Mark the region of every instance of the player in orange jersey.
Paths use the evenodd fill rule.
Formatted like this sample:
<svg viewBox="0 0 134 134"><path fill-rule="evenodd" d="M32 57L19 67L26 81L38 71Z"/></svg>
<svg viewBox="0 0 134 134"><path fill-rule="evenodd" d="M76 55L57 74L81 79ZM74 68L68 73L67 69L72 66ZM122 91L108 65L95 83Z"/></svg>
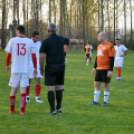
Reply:
<svg viewBox="0 0 134 134"><path fill-rule="evenodd" d="M113 73L114 60L115 52L114 46L109 42L107 38L107 34L104 32L100 32L98 36L98 40L100 44L97 49L97 55L94 67L92 73L94 75L95 75L95 71L96 71L95 82L94 81L95 88L94 97L94 101L91 103L87 105L91 105L98 104L98 102L101 90L100 87L101 83L103 83L104 87L104 101L102 105L107 105L108 99L110 94L109 83Z"/></svg>
<svg viewBox="0 0 134 134"><path fill-rule="evenodd" d="M86 65L88 66L90 55L90 42L87 42L89 43L85 46L86 56Z"/></svg>
<svg viewBox="0 0 134 134"><path fill-rule="evenodd" d="M65 43L64 48L65 60L66 64L67 62L66 52L67 50L67 45Z"/></svg>

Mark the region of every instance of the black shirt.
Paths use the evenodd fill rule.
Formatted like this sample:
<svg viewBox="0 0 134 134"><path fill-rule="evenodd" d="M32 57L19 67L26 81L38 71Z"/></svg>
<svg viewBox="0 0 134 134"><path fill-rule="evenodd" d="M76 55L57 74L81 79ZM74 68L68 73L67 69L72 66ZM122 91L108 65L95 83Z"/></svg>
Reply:
<svg viewBox="0 0 134 134"><path fill-rule="evenodd" d="M46 58L46 65L53 65L64 64L65 62L65 60L64 49L63 49L65 44L68 45L69 43L69 39L65 38L61 36L55 35L57 34L53 34L51 35L46 39L43 41L40 49L40 53L45 53L47 55Z"/></svg>

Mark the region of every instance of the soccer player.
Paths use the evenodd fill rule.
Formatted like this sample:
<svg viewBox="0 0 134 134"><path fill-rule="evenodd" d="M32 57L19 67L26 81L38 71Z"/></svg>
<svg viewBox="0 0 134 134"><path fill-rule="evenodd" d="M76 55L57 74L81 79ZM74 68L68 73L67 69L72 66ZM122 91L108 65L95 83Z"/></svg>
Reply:
<svg viewBox="0 0 134 134"><path fill-rule="evenodd" d="M8 74L10 70L10 66L9 66L11 58L12 58L11 70L11 74L9 84L12 88L11 87L10 100L10 112L11 114L15 113L15 97L18 90L19 85L20 87L20 94L21 92L20 105L21 105L20 112L21 115L25 115L26 114L25 110L26 104L26 87L29 85L28 68L29 70L28 65L30 60L30 56L31 54L34 66L34 73L36 77L37 71L37 60L36 56L35 49L33 46L33 42L29 39L25 37L25 30L24 26L20 25L16 28L16 33L18 37L12 38L10 40L5 50L7 52L6 65L6 71Z"/></svg>
<svg viewBox="0 0 134 134"><path fill-rule="evenodd" d="M64 45L64 49L65 59L66 64L67 62L66 52L67 50L67 45Z"/></svg>
<svg viewBox="0 0 134 134"><path fill-rule="evenodd" d="M94 67L92 71L92 74L95 75L95 70L96 72L95 80L94 84L95 88L94 95L94 101L91 103L87 105L93 105L98 104L99 98L101 91L100 86L102 82L104 86L104 101L102 105L106 105L108 104L108 100L110 93L109 83L113 73L114 59L115 52L114 47L108 40L107 38L107 34L104 32L100 32L98 36L98 40L100 44L97 49L97 55Z"/></svg>
<svg viewBox="0 0 134 134"><path fill-rule="evenodd" d="M65 58L63 48L64 48L64 44L68 45L69 44L78 44L79 42L77 39L68 39L61 36L56 35L57 27L55 23L49 23L48 26L48 33L49 37L43 41L41 46L40 53L40 66L41 74L43 74L43 68L45 57L46 57L45 75L45 85L47 85L48 93L48 101L50 105L50 115L57 115L56 112L56 110L58 114L60 114L62 113L61 109L62 97L62 91L59 86L64 84L65 65ZM56 97L57 105L55 109L55 106L55 99ZM80 43L81 45L82 41L80 41ZM56 93L56 94L54 93L55 91Z"/></svg>
<svg viewBox="0 0 134 134"><path fill-rule="evenodd" d="M121 69L123 66L124 56L127 55L128 51L128 50L123 44L122 45L120 41L121 39L121 38L119 34L118 33L116 39L115 37L116 41L116 46L114 47L116 52L115 60L114 65L115 68L116 66L117 76L117 77L115 81L120 81L121 79Z"/></svg>
<svg viewBox="0 0 134 134"><path fill-rule="evenodd" d="M89 43L85 46L86 56L86 64L88 67L89 62L90 52L91 47L90 49L90 44Z"/></svg>
<svg viewBox="0 0 134 134"><path fill-rule="evenodd" d="M90 48L89 60L90 64L92 61L92 56L93 48L90 42L89 41L90 47Z"/></svg>
<svg viewBox="0 0 134 134"><path fill-rule="evenodd" d="M39 52L41 45L40 41L39 40L39 33L36 31L35 30L32 34L32 37L31 38L33 42L33 47L35 47L37 60L37 76L34 75L34 68L32 60L32 57L30 57L29 70L29 85L26 90L26 102L30 102L29 94L30 88L30 84L32 79L35 78L36 85L35 88L35 92L36 96L35 98L35 102L42 103L43 103L42 99L41 101L39 97L41 91L40 78L44 78L43 77L40 73L40 69L38 68L40 68L39 61Z"/></svg>

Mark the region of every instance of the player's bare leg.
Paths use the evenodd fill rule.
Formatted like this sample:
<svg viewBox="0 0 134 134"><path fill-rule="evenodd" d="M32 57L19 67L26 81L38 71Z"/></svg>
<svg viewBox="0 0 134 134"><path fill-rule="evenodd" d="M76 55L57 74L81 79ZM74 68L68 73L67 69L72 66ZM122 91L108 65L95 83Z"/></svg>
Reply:
<svg viewBox="0 0 134 134"><path fill-rule="evenodd" d="M86 66L88 66L89 62L89 58L87 58L86 62Z"/></svg>
<svg viewBox="0 0 134 134"><path fill-rule="evenodd" d="M115 81L117 81L121 80L121 67L117 67L116 69L117 73L117 77Z"/></svg>
<svg viewBox="0 0 134 134"><path fill-rule="evenodd" d="M61 108L62 98L63 94L62 93L61 86L60 85L56 85L55 87L56 97L57 104L56 109L57 113L60 114L62 113Z"/></svg>
<svg viewBox="0 0 134 134"><path fill-rule="evenodd" d="M25 112L26 104L26 87L20 87L20 91L21 95L20 102L21 107L20 112L21 115L26 115L28 113Z"/></svg>
<svg viewBox="0 0 134 134"><path fill-rule="evenodd" d="M67 57L65 55L65 61L67 65Z"/></svg>
<svg viewBox="0 0 134 134"><path fill-rule="evenodd" d="M94 101L92 103L86 104L89 105L93 105L98 104L99 98L101 91L100 87L101 83L102 82L99 82L95 81L94 84L95 88L94 95Z"/></svg>
<svg viewBox="0 0 134 134"><path fill-rule="evenodd" d="M27 86L26 91L26 102L30 102L29 94L30 90L30 84L32 80L33 79L29 79L29 86Z"/></svg>
<svg viewBox="0 0 134 134"><path fill-rule="evenodd" d="M11 88L10 97L10 114L16 113L15 112L15 100L16 94L18 90L18 88Z"/></svg>
<svg viewBox="0 0 134 134"><path fill-rule="evenodd" d="M104 101L102 105L107 105L110 93L110 91L109 84L107 83L103 83L104 87Z"/></svg>
<svg viewBox="0 0 134 134"><path fill-rule="evenodd" d="M40 78L35 78L36 86L35 87L35 91L36 95L35 102L42 103L43 103L42 99L41 101L39 97L41 91L40 80Z"/></svg>
<svg viewBox="0 0 134 134"><path fill-rule="evenodd" d="M50 107L50 115L56 115L55 106L55 93L54 95L55 90L55 86L47 86L48 92L48 97L47 95L48 99L48 100Z"/></svg>

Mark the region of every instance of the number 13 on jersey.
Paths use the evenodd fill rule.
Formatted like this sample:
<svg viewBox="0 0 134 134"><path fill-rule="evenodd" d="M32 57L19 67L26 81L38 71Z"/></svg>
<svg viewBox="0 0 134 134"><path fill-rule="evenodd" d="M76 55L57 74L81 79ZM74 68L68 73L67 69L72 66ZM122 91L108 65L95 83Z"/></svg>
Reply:
<svg viewBox="0 0 134 134"><path fill-rule="evenodd" d="M17 55L19 56L20 55L25 56L26 54L26 47L25 49L26 44L22 43L21 44L17 43L18 50Z"/></svg>

